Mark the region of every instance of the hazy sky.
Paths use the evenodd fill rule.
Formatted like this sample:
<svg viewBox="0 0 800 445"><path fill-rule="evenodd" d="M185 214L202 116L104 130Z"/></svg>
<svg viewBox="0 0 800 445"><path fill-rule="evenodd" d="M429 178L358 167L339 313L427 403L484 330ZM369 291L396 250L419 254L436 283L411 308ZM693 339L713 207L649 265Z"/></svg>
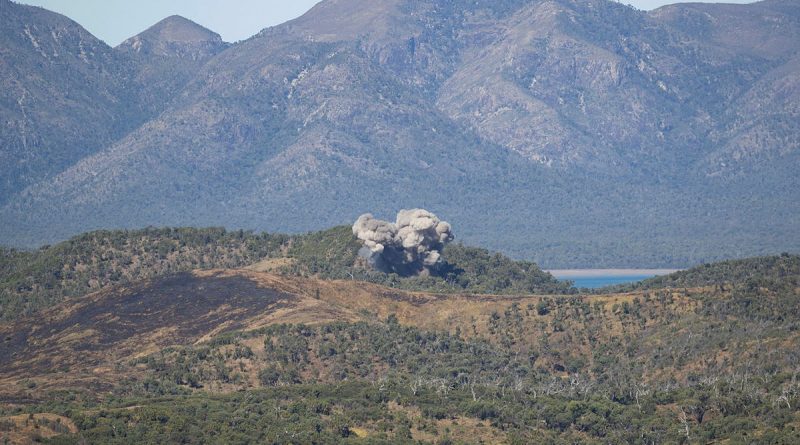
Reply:
<svg viewBox="0 0 800 445"><path fill-rule="evenodd" d="M319 0L55 0L19 0L17 2L40 6L65 15L76 21L97 37L114 46L127 38L137 34L167 16L177 14L190 19L220 34L225 41L232 42L248 38L264 28L285 22L300 15L312 7ZM678 1L646 0L621 0L640 9L650 9ZM752 0L727 0L726 3L750 3Z"/></svg>

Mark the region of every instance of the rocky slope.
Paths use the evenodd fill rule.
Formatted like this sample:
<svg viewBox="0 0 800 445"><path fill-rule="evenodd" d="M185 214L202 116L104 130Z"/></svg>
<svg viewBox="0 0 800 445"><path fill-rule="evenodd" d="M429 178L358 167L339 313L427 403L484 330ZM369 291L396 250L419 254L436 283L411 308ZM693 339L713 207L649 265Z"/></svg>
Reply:
<svg viewBox="0 0 800 445"><path fill-rule="evenodd" d="M114 51L75 23L64 17L39 8L25 7L2 0L0 7L0 50L2 54L0 66L0 112L2 116L0 162L0 202L5 203L16 193L39 180L55 175L79 160L98 151L135 127L136 123L125 123L122 101L124 74L118 67L118 61Z"/></svg>
<svg viewBox="0 0 800 445"><path fill-rule="evenodd" d="M2 98L2 149L0 153L0 203L4 203L18 192L41 180L48 180L80 160L101 150L161 112L170 100L207 59L225 47L219 36L183 18L170 17L113 49L67 18L40 8L22 5L3 0L0 4L1 29L0 35Z"/></svg>
<svg viewBox="0 0 800 445"><path fill-rule="evenodd" d="M107 67L134 64L129 85L143 85L133 99L119 100L125 110L113 115L131 125L84 152L70 150L69 162L47 166L53 171L10 188L0 214L1 242L28 245L59 239L90 228L152 225L217 225L298 232L350 221L362 212L392 213L401 207L429 207L453 222L463 239L536 260L548 266L681 266L707 260L798 249L798 185L797 69L800 12L793 1L770 0L750 5L674 5L647 13L609 1L552 0L456 3L439 2L327 0L298 19L264 31L246 41L226 47L215 34L174 16L111 50ZM29 58L42 57L30 44L18 50ZM25 34L23 24L3 34ZM3 3L4 10L24 10L21 6ZM11 166L10 178L22 170ZM12 160L22 155L9 149Z"/></svg>

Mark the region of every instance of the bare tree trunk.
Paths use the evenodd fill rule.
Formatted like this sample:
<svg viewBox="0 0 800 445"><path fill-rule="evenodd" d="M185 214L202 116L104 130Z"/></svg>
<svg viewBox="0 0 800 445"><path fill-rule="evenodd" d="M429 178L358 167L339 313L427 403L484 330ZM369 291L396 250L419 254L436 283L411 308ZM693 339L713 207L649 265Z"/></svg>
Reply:
<svg viewBox="0 0 800 445"><path fill-rule="evenodd" d="M680 410L680 415L679 419L683 427L687 440L690 439L690 433L688 419L683 407L681 407Z"/></svg>

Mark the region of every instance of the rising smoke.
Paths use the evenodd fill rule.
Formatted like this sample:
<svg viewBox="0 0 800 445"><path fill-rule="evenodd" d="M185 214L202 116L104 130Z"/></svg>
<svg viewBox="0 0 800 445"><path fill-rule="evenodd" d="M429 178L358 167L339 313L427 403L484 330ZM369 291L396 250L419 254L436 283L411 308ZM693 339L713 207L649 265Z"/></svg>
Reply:
<svg viewBox="0 0 800 445"><path fill-rule="evenodd" d="M395 223L376 219L370 214L361 215L352 227L354 235L365 244L359 252L360 256L366 258L371 266L381 271L397 273L404 276L429 273L432 267L439 262L443 246L454 238L450 224L441 220L431 212L421 209L399 211Z"/></svg>

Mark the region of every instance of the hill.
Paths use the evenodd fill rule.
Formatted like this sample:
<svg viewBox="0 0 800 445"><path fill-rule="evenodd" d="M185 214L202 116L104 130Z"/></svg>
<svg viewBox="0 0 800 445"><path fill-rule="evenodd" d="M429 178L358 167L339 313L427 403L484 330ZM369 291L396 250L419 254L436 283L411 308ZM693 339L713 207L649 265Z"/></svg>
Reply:
<svg viewBox="0 0 800 445"><path fill-rule="evenodd" d="M799 284L795 278L800 275L800 256L785 253L779 256L759 257L705 264L671 274L647 279L641 282L626 285L614 286L605 290L612 289L618 291L638 289L647 289L704 287L715 286L722 288L733 286L762 287L770 287L783 286L790 290Z"/></svg>
<svg viewBox="0 0 800 445"><path fill-rule="evenodd" d="M747 5L674 5L647 13L610 1L533 0L479 1L464 5L427 1L323 1L302 17L230 46L212 32L173 16L115 48L108 48L64 17L2 0L4 48L13 48L14 64L25 72L2 74L6 94L3 178L9 178L0 195L0 243L23 247L59 241L87 230L162 225L205 225L299 233L353 221L360 213L392 214L400 207L425 206L453 222L462 240L552 267L674 267L800 249L798 221L797 57L800 14L794 1L769 0ZM49 41L61 31L79 35L57 49L76 66L54 63Z"/></svg>
<svg viewBox="0 0 800 445"><path fill-rule="evenodd" d="M610 442L689 443L743 439L756 443L793 443L799 438L797 409L798 303L797 273L781 266L785 259L759 260L765 266L752 276L784 274L785 280L735 291L720 286L633 291L625 293L579 296L441 294L404 291L352 280L325 280L244 270L205 270L137 281L68 300L36 315L0 325L0 417L1 433L23 434L21 420L30 413L28 424L50 432L62 418L57 443L171 441L197 442L272 441L283 442L474 443L477 437L488 443L606 443ZM733 275L729 283L737 286L750 280Z"/></svg>
<svg viewBox="0 0 800 445"><path fill-rule="evenodd" d="M230 232L220 229L169 228L128 231L98 231L85 234L53 246L47 246L34 251L0 250L0 320L29 315L66 299L113 286L166 275L200 269L241 268L328 279L355 279L384 284L397 288L449 292L509 293L575 293L569 282L560 282L533 263L513 260L499 254L490 254L487 250L456 245L448 246L444 253L443 262L430 277L404 277L372 271L356 256L360 245L348 227L338 227L325 231L293 236L239 231Z"/></svg>

